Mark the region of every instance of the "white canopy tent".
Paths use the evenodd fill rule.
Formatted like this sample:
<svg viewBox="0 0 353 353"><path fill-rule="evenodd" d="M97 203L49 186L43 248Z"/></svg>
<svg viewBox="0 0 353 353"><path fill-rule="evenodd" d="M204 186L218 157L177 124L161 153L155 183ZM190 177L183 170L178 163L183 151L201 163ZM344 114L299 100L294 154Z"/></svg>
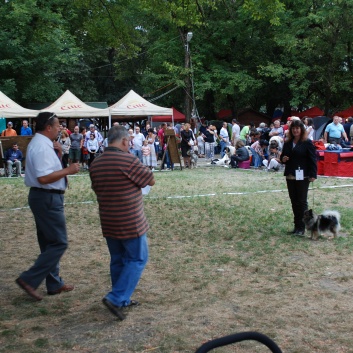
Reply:
<svg viewBox="0 0 353 353"><path fill-rule="evenodd" d="M72 93L68 89L63 95L58 98L55 102L40 111L47 111L55 113L59 117L64 117L81 118L88 117L86 118L99 117L105 117L109 116L109 108L101 109L92 107L86 104L79 99Z"/></svg>
<svg viewBox="0 0 353 353"><path fill-rule="evenodd" d="M119 120L124 121L128 119L134 118L135 121L137 118L156 115L167 115L172 116L173 123L173 108L166 108L155 105L149 102L132 90L126 94L126 95L113 105L109 107L111 117L117 118ZM111 119L109 122L109 126L111 126Z"/></svg>
<svg viewBox="0 0 353 353"><path fill-rule="evenodd" d="M38 115L39 111L24 108L16 103L8 97L2 92L0 90L0 116L7 118L26 118L35 117Z"/></svg>

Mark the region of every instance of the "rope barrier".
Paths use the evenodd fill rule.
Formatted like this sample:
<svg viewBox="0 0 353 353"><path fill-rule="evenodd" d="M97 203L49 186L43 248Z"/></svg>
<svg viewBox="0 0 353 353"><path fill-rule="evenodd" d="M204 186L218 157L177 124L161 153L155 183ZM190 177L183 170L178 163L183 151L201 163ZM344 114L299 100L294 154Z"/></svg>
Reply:
<svg viewBox="0 0 353 353"><path fill-rule="evenodd" d="M287 192L287 189L279 189L275 190L264 190L244 192L235 192L213 193L207 194L185 195L163 196L144 196L144 199L181 199L185 198L204 197L210 197L228 195L249 195L267 193L272 193ZM308 190L321 189L333 189L342 188L353 187L353 184L347 184L346 185L342 185L324 186L315 188L311 188ZM64 205L74 205L85 204L96 203L96 200L86 200L86 201L67 203ZM23 207L6 209L0 209L0 212L19 210L26 209L30 207L28 205Z"/></svg>

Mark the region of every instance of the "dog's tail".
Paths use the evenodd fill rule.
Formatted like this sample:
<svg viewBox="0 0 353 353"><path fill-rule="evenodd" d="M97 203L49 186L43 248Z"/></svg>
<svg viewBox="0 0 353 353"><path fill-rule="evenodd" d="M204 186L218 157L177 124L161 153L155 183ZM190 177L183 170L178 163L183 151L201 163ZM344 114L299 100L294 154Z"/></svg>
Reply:
<svg viewBox="0 0 353 353"><path fill-rule="evenodd" d="M340 221L340 213L338 211L332 210L327 210L323 212L322 215L328 217L336 218L339 223Z"/></svg>

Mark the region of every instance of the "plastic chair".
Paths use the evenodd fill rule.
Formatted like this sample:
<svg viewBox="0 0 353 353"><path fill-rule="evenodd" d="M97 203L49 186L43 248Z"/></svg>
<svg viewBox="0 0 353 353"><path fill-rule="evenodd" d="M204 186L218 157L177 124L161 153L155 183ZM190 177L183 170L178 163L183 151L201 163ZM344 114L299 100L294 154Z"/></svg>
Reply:
<svg viewBox="0 0 353 353"><path fill-rule="evenodd" d="M244 161L238 162L238 168L245 169L250 169L250 160L246 160L248 161Z"/></svg>

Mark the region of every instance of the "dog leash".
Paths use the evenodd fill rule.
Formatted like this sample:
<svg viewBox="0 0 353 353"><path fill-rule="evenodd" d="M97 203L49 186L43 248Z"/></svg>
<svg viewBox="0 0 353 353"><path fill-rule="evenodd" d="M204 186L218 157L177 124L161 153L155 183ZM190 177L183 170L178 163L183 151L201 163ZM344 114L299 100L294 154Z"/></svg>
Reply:
<svg viewBox="0 0 353 353"><path fill-rule="evenodd" d="M313 182L314 184L313 180L311 183L312 185L312 189L313 199L312 208L314 208L314 186Z"/></svg>

